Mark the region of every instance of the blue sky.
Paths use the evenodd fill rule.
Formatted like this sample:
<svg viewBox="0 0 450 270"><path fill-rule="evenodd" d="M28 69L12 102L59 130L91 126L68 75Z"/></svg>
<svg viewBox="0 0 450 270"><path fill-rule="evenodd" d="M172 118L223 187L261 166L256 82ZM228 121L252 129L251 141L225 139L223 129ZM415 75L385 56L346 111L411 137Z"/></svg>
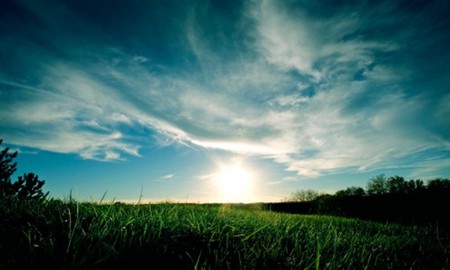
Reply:
<svg viewBox="0 0 450 270"><path fill-rule="evenodd" d="M54 197L67 197L70 193L81 200L96 200L106 193L106 198L125 201L148 200L211 202L220 200L212 178L223 167L238 162L252 174L252 190L246 201L279 201L300 188L332 193L350 186L365 186L368 179L382 173L426 180L433 178L450 176L450 36L450 5L445 1L345 1L338 4L328 1L166 1L5 0L0 5L0 136L9 147L19 151L19 174L30 170L46 180L45 188Z"/></svg>

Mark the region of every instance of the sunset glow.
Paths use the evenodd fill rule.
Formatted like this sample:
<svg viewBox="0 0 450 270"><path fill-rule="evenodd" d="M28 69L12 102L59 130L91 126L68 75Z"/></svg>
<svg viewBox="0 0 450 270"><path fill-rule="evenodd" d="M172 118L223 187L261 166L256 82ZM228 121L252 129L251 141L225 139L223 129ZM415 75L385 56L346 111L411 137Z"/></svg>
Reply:
<svg viewBox="0 0 450 270"><path fill-rule="evenodd" d="M224 167L214 175L214 183L221 201L226 202L247 202L251 200L253 191L252 189L253 175L244 167L240 164L232 164Z"/></svg>

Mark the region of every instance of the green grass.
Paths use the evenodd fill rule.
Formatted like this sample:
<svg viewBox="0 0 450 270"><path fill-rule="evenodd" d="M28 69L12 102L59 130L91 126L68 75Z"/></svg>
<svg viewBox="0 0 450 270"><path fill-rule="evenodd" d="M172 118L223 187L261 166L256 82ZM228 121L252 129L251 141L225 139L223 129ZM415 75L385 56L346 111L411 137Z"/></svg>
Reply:
<svg viewBox="0 0 450 270"><path fill-rule="evenodd" d="M0 203L0 269L36 268L59 269L122 269L140 265L152 269L383 269L449 269L450 243L447 235L439 232L435 227L420 227L385 224L327 216L310 216L275 213L255 209L251 210L238 209L232 206L183 204L127 205L83 203L68 201L49 200L42 204L31 204L26 202Z"/></svg>

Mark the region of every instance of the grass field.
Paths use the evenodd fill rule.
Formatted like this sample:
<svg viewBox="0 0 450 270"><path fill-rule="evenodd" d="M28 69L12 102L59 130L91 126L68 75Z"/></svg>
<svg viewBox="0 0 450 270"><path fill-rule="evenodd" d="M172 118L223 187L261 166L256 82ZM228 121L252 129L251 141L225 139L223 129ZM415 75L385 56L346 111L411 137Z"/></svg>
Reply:
<svg viewBox="0 0 450 270"><path fill-rule="evenodd" d="M447 234L441 233L436 226L425 227L405 226L326 216L310 216L276 213L254 209L239 209L232 205L158 204L148 205L99 204L70 201L49 200L41 204L32 204L25 202L2 202L0 206L0 269L130 269L143 265L145 269L334 269L447 269L450 265L450 242Z"/></svg>

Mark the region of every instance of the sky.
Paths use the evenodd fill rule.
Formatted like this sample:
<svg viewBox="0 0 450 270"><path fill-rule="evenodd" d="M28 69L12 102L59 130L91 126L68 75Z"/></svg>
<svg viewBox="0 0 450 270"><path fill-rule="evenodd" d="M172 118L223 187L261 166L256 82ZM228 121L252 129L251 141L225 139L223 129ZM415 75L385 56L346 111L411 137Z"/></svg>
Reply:
<svg viewBox="0 0 450 270"><path fill-rule="evenodd" d="M80 200L152 201L204 202L237 201L249 202L282 200L297 190L313 190L330 193L352 186L365 187L369 179L381 174L426 180L450 176L450 33L450 4L446 1L297 1L129 0L1 0L0 5L0 137L10 149L19 152L17 175L32 171L46 181L44 188L54 198L73 197ZM233 181L223 175L236 177L240 180L227 188L216 181ZM241 197L232 197L234 191Z"/></svg>

